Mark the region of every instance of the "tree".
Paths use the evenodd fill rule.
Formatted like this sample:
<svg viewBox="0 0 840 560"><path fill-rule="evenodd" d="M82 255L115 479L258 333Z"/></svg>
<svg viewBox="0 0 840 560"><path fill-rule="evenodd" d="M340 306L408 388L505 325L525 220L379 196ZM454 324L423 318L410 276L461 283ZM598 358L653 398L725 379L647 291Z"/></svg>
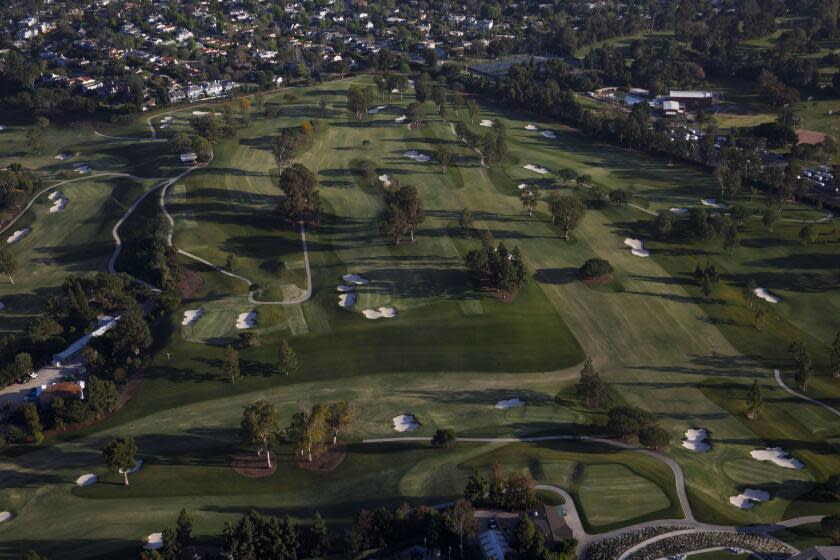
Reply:
<svg viewBox="0 0 840 560"><path fill-rule="evenodd" d="M458 536L460 546L461 558L464 558L464 539L474 535L478 527L478 523L473 506L469 501L460 498L453 506L444 512L444 522L449 529Z"/></svg>
<svg viewBox="0 0 840 560"><path fill-rule="evenodd" d="M438 145L436 149L436 156L439 164L440 164L442 172L445 173L452 159L452 153L450 149L444 145Z"/></svg>
<svg viewBox="0 0 840 560"><path fill-rule="evenodd" d="M240 100L240 111L243 123L247 128L250 124L251 118L250 112L251 104L250 100L246 97L242 97Z"/></svg>
<svg viewBox="0 0 840 560"><path fill-rule="evenodd" d="M529 217L533 215L533 211L537 204L539 200L539 196L535 188L525 188L520 191L520 200L522 204L528 211Z"/></svg>
<svg viewBox="0 0 840 560"><path fill-rule="evenodd" d="M480 112L479 104L473 99L469 99L466 104L470 120L470 122L474 122Z"/></svg>
<svg viewBox="0 0 840 560"><path fill-rule="evenodd" d="M355 415L355 411L348 401L339 401L330 405L326 421L328 428L333 434L333 444L337 443L337 439L339 434L349 429Z"/></svg>
<svg viewBox="0 0 840 560"><path fill-rule="evenodd" d="M423 201L419 198L416 188L412 186L404 186L395 191L387 192L386 199L387 206L383 231L398 243L404 234L409 233L411 241L414 241L414 234L418 225L424 221L424 212Z"/></svg>
<svg viewBox="0 0 840 560"><path fill-rule="evenodd" d="M674 214L668 210L661 210L654 222L653 231L655 237L660 240L667 240L672 234L674 222Z"/></svg>
<svg viewBox="0 0 840 560"><path fill-rule="evenodd" d="M757 331L762 331L764 327L767 310L760 306L755 308L754 313L754 326Z"/></svg>
<svg viewBox="0 0 840 560"><path fill-rule="evenodd" d="M287 376L292 372L297 370L299 366L298 360L296 354L290 344L285 339L280 341L278 346L277 371Z"/></svg>
<svg viewBox="0 0 840 560"><path fill-rule="evenodd" d="M748 392L746 402L747 400L747 416L752 420L756 420L760 415L763 409L764 405L763 391L757 380L754 380L753 384Z"/></svg>
<svg viewBox="0 0 840 560"><path fill-rule="evenodd" d="M201 136L195 136L191 142L191 149L196 155L197 161L203 163L209 162L213 157L213 149L211 143L205 138Z"/></svg>
<svg viewBox="0 0 840 560"><path fill-rule="evenodd" d="M8 247L0 247L0 274L4 274L8 276L10 282L13 286L15 283L12 275L17 271L18 264L17 260Z"/></svg>
<svg viewBox="0 0 840 560"><path fill-rule="evenodd" d="M795 380L799 389L804 391L807 387L808 380L813 372L813 361L809 352L802 341L796 341L791 344L789 350L793 356L796 368L795 376Z"/></svg>
<svg viewBox="0 0 840 560"><path fill-rule="evenodd" d="M127 364L133 363L135 358L144 350L152 345L152 336L144 317L142 308L130 299L130 305L124 306L120 314L120 319L109 333L111 334L112 346L112 353L115 359L122 361Z"/></svg>
<svg viewBox="0 0 840 560"><path fill-rule="evenodd" d="M564 239L569 239L570 233L579 223L585 215L585 208L582 202L577 197L571 196L562 196L554 193L549 202L550 209L553 219L553 223L560 226Z"/></svg>
<svg viewBox="0 0 840 560"><path fill-rule="evenodd" d="M518 472L513 472L509 474L505 483L504 502L505 508L512 511L518 511L529 509L533 507L538 503L535 492L535 482L529 475Z"/></svg>
<svg viewBox="0 0 840 560"><path fill-rule="evenodd" d="M368 86L352 85L348 90L347 95L348 103L348 107L356 116L360 120L366 115L371 105L374 98L373 89Z"/></svg>
<svg viewBox="0 0 840 560"><path fill-rule="evenodd" d="M631 195L627 191L620 189L616 190L610 191L609 196L609 200L615 203L620 206L623 206L629 203L631 199Z"/></svg>
<svg viewBox="0 0 840 560"><path fill-rule="evenodd" d="M468 478L464 491L464 498L474 505L477 505L483 502L488 492L489 488L488 481L480 472L477 468L473 468L469 477Z"/></svg>
<svg viewBox="0 0 840 560"><path fill-rule="evenodd" d="M246 444L259 446L257 453L259 457L265 450L267 462L267 467L271 469L270 451L277 441L277 434L281 429L278 412L272 404L265 400L259 400L244 409L241 424L242 437Z"/></svg>
<svg viewBox="0 0 840 560"><path fill-rule="evenodd" d="M642 445L660 450L665 448L669 445L671 437L667 431L656 424L642 426L639 431L639 441Z"/></svg>
<svg viewBox="0 0 840 560"><path fill-rule="evenodd" d="M452 429L437 429L432 438L432 443L433 447L444 448L451 448L455 446L456 440L456 432Z"/></svg>
<svg viewBox="0 0 840 560"><path fill-rule="evenodd" d="M103 450L103 454L107 467L114 473L121 472L124 476L124 485L129 486L128 475L129 470L133 468L136 460L137 448L135 441L131 436L124 436L112 440Z"/></svg>
<svg viewBox="0 0 840 560"><path fill-rule="evenodd" d="M606 388L592 362L591 356L587 355L584 365L580 373L579 383L576 386L576 392L578 397L584 404L588 408L599 408L604 404L607 399L607 395Z"/></svg>
<svg viewBox="0 0 840 560"><path fill-rule="evenodd" d="M230 378L233 385L236 381L241 375L239 353L232 345L227 345L225 349L224 360L224 371Z"/></svg>
<svg viewBox="0 0 840 560"><path fill-rule="evenodd" d="M43 428L37 406L33 403L26 403L23 408L23 412L24 420L26 424L28 433L32 442L38 444L43 441Z"/></svg>
<svg viewBox="0 0 840 560"><path fill-rule="evenodd" d="M473 216L472 211L468 208L464 208L459 219L459 225L461 229L462 234L465 239L471 239L471 232L473 225Z"/></svg>
<svg viewBox="0 0 840 560"><path fill-rule="evenodd" d="M607 427L609 431L623 438L638 434L642 427L655 423L654 417L649 413L641 409L630 406L618 406L611 408L608 412L608 420Z"/></svg>
<svg viewBox="0 0 840 560"><path fill-rule="evenodd" d="M178 544L182 550L189 546L192 540L193 520L192 514L187 509L182 509L180 512L176 522L175 537Z"/></svg>
<svg viewBox="0 0 840 560"><path fill-rule="evenodd" d="M836 515L829 515L822 518L820 523L821 527L825 534L831 538L834 545L840 545L840 516Z"/></svg>
<svg viewBox="0 0 840 560"><path fill-rule="evenodd" d="M613 267L607 260L598 258L593 258L587 260L578 270L580 277L586 279L598 278L606 276L613 272Z"/></svg>
<svg viewBox="0 0 840 560"><path fill-rule="evenodd" d="M765 227L767 227L770 232L774 231L775 224L777 223L779 218L777 209L772 208L767 208L764 212L762 216L762 222Z"/></svg>
<svg viewBox="0 0 840 560"><path fill-rule="evenodd" d="M100 379L95 376L91 376L86 383L88 408L95 418L99 419L115 410L119 399L119 394L116 386L114 382L107 380Z"/></svg>
<svg viewBox="0 0 840 560"><path fill-rule="evenodd" d="M319 512L315 512L313 519L313 524L309 531L308 548L308 557L315 558L325 557L330 552L330 537L328 528L323 518Z"/></svg>
<svg viewBox="0 0 840 560"><path fill-rule="evenodd" d="M286 431L287 435L298 447L298 452L302 454L306 453L310 463L313 459L313 455L320 451L319 444L323 441L327 429L328 407L321 405L317 405L311 409L305 407L294 415L290 424Z"/></svg>
<svg viewBox="0 0 840 560"><path fill-rule="evenodd" d="M801 243L805 245L811 244L815 242L817 238L817 234L816 230L813 225L809 224L805 224L800 230L798 235Z"/></svg>
<svg viewBox="0 0 840 560"><path fill-rule="evenodd" d="M839 330L833 342L829 358L829 372L835 379L840 378L840 332Z"/></svg>
<svg viewBox="0 0 840 560"><path fill-rule="evenodd" d="M293 163L282 170L279 179L279 186L286 196L281 208L285 215L298 217L308 211L318 213L320 209L320 196L317 189L317 180L315 174L301 163Z"/></svg>
<svg viewBox="0 0 840 560"><path fill-rule="evenodd" d="M734 221L730 220L725 226L724 233L723 248L731 254L734 248L736 248L739 244L739 234L737 225Z"/></svg>

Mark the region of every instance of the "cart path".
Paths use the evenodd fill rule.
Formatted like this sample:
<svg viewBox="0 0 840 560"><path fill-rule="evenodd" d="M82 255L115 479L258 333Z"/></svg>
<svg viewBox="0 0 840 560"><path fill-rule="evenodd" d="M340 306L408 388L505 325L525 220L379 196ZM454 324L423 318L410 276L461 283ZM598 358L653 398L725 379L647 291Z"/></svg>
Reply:
<svg viewBox="0 0 840 560"><path fill-rule="evenodd" d="M840 410L837 409L825 403L813 398L807 396L787 386L783 380L779 369L775 369L774 374L777 384L785 391L790 394L827 410L831 413L837 416L840 416Z"/></svg>

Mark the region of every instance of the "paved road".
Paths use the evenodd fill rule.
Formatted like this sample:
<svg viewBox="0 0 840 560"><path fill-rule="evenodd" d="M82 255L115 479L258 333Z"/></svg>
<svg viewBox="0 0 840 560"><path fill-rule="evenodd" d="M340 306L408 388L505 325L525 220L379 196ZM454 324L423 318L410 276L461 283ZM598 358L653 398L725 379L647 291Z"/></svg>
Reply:
<svg viewBox="0 0 840 560"><path fill-rule="evenodd" d="M783 380L779 369L775 369L774 374L778 385L785 391L792 395L828 410L830 412L835 415L840 416L840 410L820 401L807 396L788 387Z"/></svg>
<svg viewBox="0 0 840 560"><path fill-rule="evenodd" d="M58 382L64 377L76 373L82 366L81 357L77 356L58 367L47 365L37 370L37 377L24 384L12 384L0 390L0 411L6 407L17 408L23 404L25 396L31 389L57 382Z"/></svg>

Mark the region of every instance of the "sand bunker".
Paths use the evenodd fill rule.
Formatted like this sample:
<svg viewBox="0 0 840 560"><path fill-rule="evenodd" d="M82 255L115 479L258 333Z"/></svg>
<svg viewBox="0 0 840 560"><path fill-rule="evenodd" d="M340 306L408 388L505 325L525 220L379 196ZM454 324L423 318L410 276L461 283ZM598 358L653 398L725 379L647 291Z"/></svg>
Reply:
<svg viewBox="0 0 840 560"><path fill-rule="evenodd" d="M11 512L7 511L2 511L4 512L0 512L0 523L2 523L12 519L13 515Z"/></svg>
<svg viewBox="0 0 840 560"><path fill-rule="evenodd" d="M198 321L205 313L203 308L192 310L188 310L184 312L184 317L182 321L182 326L187 326L192 324Z"/></svg>
<svg viewBox="0 0 840 560"><path fill-rule="evenodd" d="M493 120L484 119L478 124L483 127L493 127L494 125Z"/></svg>
<svg viewBox="0 0 840 560"><path fill-rule="evenodd" d="M764 288L754 288L754 294L761 299L773 304L779 303L780 298L772 294Z"/></svg>
<svg viewBox="0 0 840 560"><path fill-rule="evenodd" d="M399 117L395 118L395 122L398 124L401 124L406 122L407 120L407 116L403 115L402 115Z"/></svg>
<svg viewBox="0 0 840 560"><path fill-rule="evenodd" d="M636 256L641 257L650 257L650 252L644 248L643 242L639 239L627 238L623 242L631 248L631 253Z"/></svg>
<svg viewBox="0 0 840 560"><path fill-rule="evenodd" d="M7 244L13 244L19 241L25 237L31 232L31 228L24 228L23 230L19 230L15 231L12 235L7 238Z"/></svg>
<svg viewBox="0 0 840 560"><path fill-rule="evenodd" d="M133 474L137 472L141 469L143 464L143 460L141 459L136 459L133 466L127 471L128 474ZM119 474L124 474L125 472L123 469L119 469Z"/></svg>
<svg viewBox="0 0 840 560"><path fill-rule="evenodd" d="M685 433L685 438L682 442L682 447L696 452L703 453L710 451L711 446L705 441L708 436L708 432L702 428L696 429L692 428L687 430Z"/></svg>
<svg viewBox="0 0 840 560"><path fill-rule="evenodd" d="M52 192L48 195L48 199L52 201L53 201L61 197L62 193L61 192L57 190Z"/></svg>
<svg viewBox="0 0 840 560"><path fill-rule="evenodd" d="M780 447L774 447L761 450L754 450L749 453L755 459L761 461L770 461L779 466L785 468L794 469L798 470L804 468L804 464L792 457Z"/></svg>
<svg viewBox="0 0 840 560"><path fill-rule="evenodd" d="M53 205L50 207L49 212L51 213L55 213L63 211L69 201L67 198L61 197L54 201Z"/></svg>
<svg viewBox="0 0 840 560"><path fill-rule="evenodd" d="M73 156L69 153L64 152L55 156L54 159L62 161L69 159Z"/></svg>
<svg viewBox="0 0 840 560"><path fill-rule="evenodd" d="M355 293L344 293L339 296L339 306L346 309L352 307L356 302L356 297L357 297Z"/></svg>
<svg viewBox="0 0 840 560"><path fill-rule="evenodd" d="M242 313L238 315L236 322L236 329L248 329L253 328L256 322L256 312L257 311L253 310L246 313Z"/></svg>
<svg viewBox="0 0 840 560"><path fill-rule="evenodd" d="M522 190L526 189L527 188L527 184L523 184L525 183L517 185L517 189Z"/></svg>
<svg viewBox="0 0 840 560"><path fill-rule="evenodd" d="M745 489L744 491L736 496L729 497L730 504L743 510L752 509L758 503L766 501L770 499L770 494L765 491L753 489Z"/></svg>
<svg viewBox="0 0 840 560"><path fill-rule="evenodd" d="M368 110L368 114L376 114L383 110L387 108L387 106L377 106L379 107L372 108Z"/></svg>
<svg viewBox="0 0 840 560"><path fill-rule="evenodd" d="M366 309L362 311L363 315L368 319L390 318L394 318L397 314L397 310L393 307L386 307L384 306L377 309Z"/></svg>
<svg viewBox="0 0 840 560"><path fill-rule="evenodd" d="M1 311L5 308L5 304L1 302L0 303L0 311Z"/></svg>
<svg viewBox="0 0 840 560"><path fill-rule="evenodd" d="M421 153L414 150L410 150L406 152L405 151L404 156L415 161L420 162L427 162L431 160L430 156Z"/></svg>
<svg viewBox="0 0 840 560"><path fill-rule="evenodd" d="M82 487L91 485L97 482L98 478L95 474L90 473L81 476L76 479L75 484Z"/></svg>
<svg viewBox="0 0 840 560"><path fill-rule="evenodd" d="M85 163L74 168L74 171L79 174L84 174L89 173L92 169L87 165Z"/></svg>
<svg viewBox="0 0 840 560"><path fill-rule="evenodd" d="M546 168L533 164L530 164L523 166L525 170L526 169L540 174L548 174L549 170Z"/></svg>
<svg viewBox="0 0 840 560"><path fill-rule="evenodd" d="M144 549L149 550L156 550L162 548L164 543L163 541L163 537L161 532L157 532L151 534L147 536L145 540Z"/></svg>
<svg viewBox="0 0 840 560"><path fill-rule="evenodd" d="M556 139L556 135L554 131L549 130L545 130L540 132L541 135L547 138L552 139Z"/></svg>
<svg viewBox="0 0 840 560"><path fill-rule="evenodd" d="M203 111L193 111L192 114L194 116L201 117L205 116L209 114L209 112Z"/></svg>
<svg viewBox="0 0 840 560"><path fill-rule="evenodd" d="M538 130L538 127L532 124L529 124L524 127L525 129L530 131L534 131Z"/></svg>
<svg viewBox="0 0 840 560"><path fill-rule="evenodd" d="M670 208L670 213L671 212L678 215L682 215L687 213L689 211L685 208L681 208L673 207L674 208Z"/></svg>
<svg viewBox="0 0 840 560"><path fill-rule="evenodd" d="M420 428L420 425L413 415L400 415L393 418L394 430L398 432L414 431Z"/></svg>
<svg viewBox="0 0 840 560"><path fill-rule="evenodd" d="M705 206L721 209L727 206L723 203L719 203L713 197L708 199L701 199L701 203Z"/></svg>
<svg viewBox="0 0 840 560"><path fill-rule="evenodd" d="M359 275L355 274L346 274L341 278L346 282L352 284L361 285L365 285L369 283L369 280Z"/></svg>
<svg viewBox="0 0 840 560"><path fill-rule="evenodd" d="M167 117L163 117L161 120L162 123L170 123L173 119L173 117L171 116L165 116Z"/></svg>
<svg viewBox="0 0 840 560"><path fill-rule="evenodd" d="M496 403L495 406L496 409L505 410L519 407L524 406L524 402L518 398L510 398L512 399L502 400Z"/></svg>
<svg viewBox="0 0 840 560"><path fill-rule="evenodd" d="M336 289L338 293L343 293L350 292L354 291L356 287L351 285L338 285Z"/></svg>
<svg viewBox="0 0 840 560"><path fill-rule="evenodd" d="M378 178L383 184L383 185L387 187L391 185L391 181L389 175L385 174L383 174L378 177Z"/></svg>

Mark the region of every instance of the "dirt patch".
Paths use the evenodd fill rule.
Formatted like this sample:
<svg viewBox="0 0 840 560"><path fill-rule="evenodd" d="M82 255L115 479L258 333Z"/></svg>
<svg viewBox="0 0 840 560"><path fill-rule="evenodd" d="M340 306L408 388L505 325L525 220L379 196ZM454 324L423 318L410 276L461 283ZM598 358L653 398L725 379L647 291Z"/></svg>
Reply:
<svg viewBox="0 0 840 560"><path fill-rule="evenodd" d="M189 299L197 297L203 287L203 280L200 275L200 274L190 268L181 265L179 277L176 287L177 290L183 299Z"/></svg>
<svg viewBox="0 0 840 560"><path fill-rule="evenodd" d="M581 281L585 284L590 287L595 287L603 285L612 282L613 278L611 274L606 274L598 277L582 278Z"/></svg>
<svg viewBox="0 0 840 560"><path fill-rule="evenodd" d="M307 461L305 456L296 455L296 463L301 468L317 472L332 472L343 462L347 454L348 445L344 442L339 442L328 447L326 451L313 458L312 462Z"/></svg>
<svg viewBox="0 0 840 560"><path fill-rule="evenodd" d="M276 471L278 463L277 457L273 453L272 465L269 470L265 456L259 456L253 452L248 453L241 453L233 456L231 460L231 467L233 471L242 476L250 478L258 478L270 476Z"/></svg>
<svg viewBox="0 0 840 560"><path fill-rule="evenodd" d="M825 140L826 134L816 131L804 129L796 129L795 131L797 135L799 145L800 144L810 144L814 145L822 142Z"/></svg>

